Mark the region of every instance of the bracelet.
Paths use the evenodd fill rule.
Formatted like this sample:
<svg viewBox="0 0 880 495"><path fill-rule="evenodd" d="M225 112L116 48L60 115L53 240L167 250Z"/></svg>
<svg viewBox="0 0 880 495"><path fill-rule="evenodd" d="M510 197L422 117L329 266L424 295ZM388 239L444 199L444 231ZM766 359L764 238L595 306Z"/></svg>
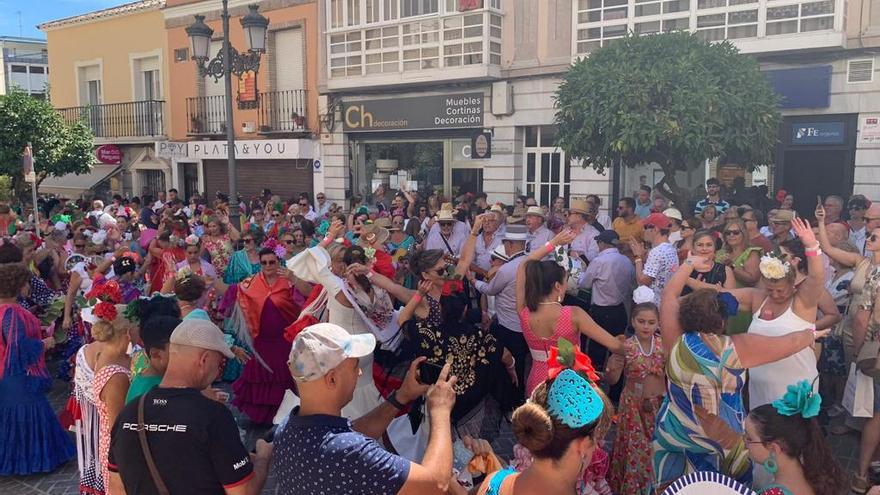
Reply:
<svg viewBox="0 0 880 495"><path fill-rule="evenodd" d="M324 237L320 243L323 247L325 247L332 243L333 239L328 235Z"/></svg>
<svg viewBox="0 0 880 495"><path fill-rule="evenodd" d="M819 242L815 242L817 243L810 247L805 247L805 250L808 251L815 251L820 249L821 244Z"/></svg>
<svg viewBox="0 0 880 495"><path fill-rule="evenodd" d="M551 243L553 242L547 242L545 245L548 254L553 252L555 250L555 246Z"/></svg>
<svg viewBox="0 0 880 495"><path fill-rule="evenodd" d="M643 262L643 259L641 258L635 258L634 261L634 263L639 263Z"/></svg>
<svg viewBox="0 0 880 495"><path fill-rule="evenodd" d="M805 251L805 256L808 257L815 257L820 255L824 252L820 249L810 251L810 250Z"/></svg>
<svg viewBox="0 0 880 495"><path fill-rule="evenodd" d="M415 295L412 296L411 301L411 302L414 301L417 303L421 302L423 297L421 293L417 291Z"/></svg>
<svg viewBox="0 0 880 495"><path fill-rule="evenodd" d="M512 361L509 365L505 365L506 369L509 370L513 370L515 367L516 362L515 357L511 356L512 360Z"/></svg>
<svg viewBox="0 0 880 495"><path fill-rule="evenodd" d="M368 274L364 275L368 278L366 279L372 279L375 274L372 270L366 273Z"/></svg>
<svg viewBox="0 0 880 495"><path fill-rule="evenodd" d="M398 400L396 395L398 391L394 390L385 400L399 411L403 410L407 406Z"/></svg>

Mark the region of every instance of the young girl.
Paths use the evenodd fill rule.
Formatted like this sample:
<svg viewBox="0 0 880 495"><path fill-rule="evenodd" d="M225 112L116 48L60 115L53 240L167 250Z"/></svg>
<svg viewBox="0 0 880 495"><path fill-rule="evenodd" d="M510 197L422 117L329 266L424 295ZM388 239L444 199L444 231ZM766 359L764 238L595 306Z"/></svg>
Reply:
<svg viewBox="0 0 880 495"><path fill-rule="evenodd" d="M641 302L632 309L632 325L636 334L625 341L625 355L612 355L607 364L605 378L610 385L616 384L625 371L626 381L620 400L618 430L612 457L609 481L614 493L629 494L647 494L653 479L651 459L651 446L656 416L665 394L665 358L661 338L658 334L659 311L652 302Z"/></svg>

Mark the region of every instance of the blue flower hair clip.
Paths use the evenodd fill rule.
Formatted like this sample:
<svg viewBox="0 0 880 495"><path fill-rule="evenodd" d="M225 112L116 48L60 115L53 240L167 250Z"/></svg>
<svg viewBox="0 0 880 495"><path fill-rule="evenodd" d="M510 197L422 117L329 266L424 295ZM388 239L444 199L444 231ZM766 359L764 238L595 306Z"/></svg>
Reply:
<svg viewBox="0 0 880 495"><path fill-rule="evenodd" d="M806 419L817 416L820 410L821 402L821 397L819 393L813 391L812 385L808 380L803 380L795 384L789 385L785 394L783 397L772 402L773 406L780 415L789 416L799 415Z"/></svg>
<svg viewBox="0 0 880 495"><path fill-rule="evenodd" d="M729 318L737 315L739 303L735 296L727 292L718 292L717 299L724 315Z"/></svg>
<svg viewBox="0 0 880 495"><path fill-rule="evenodd" d="M549 374L556 377L548 392L547 403L547 409L549 414L567 426L574 429L586 426L594 422L601 417L605 408L605 403L592 384L590 376L596 376L588 357L576 349L571 343L564 339L560 339L558 346L551 348L550 357L555 358L555 362L550 362Z"/></svg>

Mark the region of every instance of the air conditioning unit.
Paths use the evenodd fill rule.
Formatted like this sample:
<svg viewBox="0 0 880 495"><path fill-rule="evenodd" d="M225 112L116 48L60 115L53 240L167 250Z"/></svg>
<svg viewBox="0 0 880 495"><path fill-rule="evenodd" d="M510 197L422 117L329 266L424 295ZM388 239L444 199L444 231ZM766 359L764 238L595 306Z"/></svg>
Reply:
<svg viewBox="0 0 880 495"><path fill-rule="evenodd" d="M513 87L508 81L501 81L492 83L492 97L491 108L492 114L497 116L510 115L514 112L513 93Z"/></svg>
<svg viewBox="0 0 880 495"><path fill-rule="evenodd" d="M255 122L251 121L244 121L246 122L242 122L242 132L245 133L254 133L256 130L256 126Z"/></svg>
<svg viewBox="0 0 880 495"><path fill-rule="evenodd" d="M847 83L869 83L873 81L874 63L874 58L867 59L849 60L847 64Z"/></svg>

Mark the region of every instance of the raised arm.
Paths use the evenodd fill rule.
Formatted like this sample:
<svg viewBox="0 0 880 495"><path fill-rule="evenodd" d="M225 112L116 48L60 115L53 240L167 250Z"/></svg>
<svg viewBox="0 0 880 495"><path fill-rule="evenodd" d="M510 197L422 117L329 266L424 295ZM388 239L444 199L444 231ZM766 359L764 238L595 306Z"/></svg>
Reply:
<svg viewBox="0 0 880 495"><path fill-rule="evenodd" d="M743 368L750 368L777 361L792 355L813 344L815 340L826 335L830 330L815 331L810 328L780 336L773 337L746 333L731 336L734 345L741 364Z"/></svg>
<svg viewBox="0 0 880 495"><path fill-rule="evenodd" d="M808 223L799 218L794 218L792 221L793 228L805 247L807 262L808 276L797 289L796 298L807 308L812 308L816 306L824 290L824 269L823 262L820 256L819 247L820 245Z"/></svg>
<svg viewBox="0 0 880 495"><path fill-rule="evenodd" d="M226 226L227 230L227 234L232 242L237 242L240 238L240 233L238 230L229 220L228 214L224 214L221 218L221 222Z"/></svg>
<svg viewBox="0 0 880 495"><path fill-rule="evenodd" d="M525 306L525 289L526 277L525 272L527 263L542 260L549 252L548 248L543 245L532 250L524 262L519 265L516 278L516 306L519 313ZM570 244L576 236L572 230L565 228L549 242L551 248L555 250L557 246Z"/></svg>
<svg viewBox="0 0 880 495"><path fill-rule="evenodd" d="M360 264L356 264L349 265L348 270L356 274L362 274L367 276L372 284L387 291L391 295L405 304L408 303L415 293L415 291L404 287L394 281L379 273L371 270L370 268Z"/></svg>
<svg viewBox="0 0 880 495"><path fill-rule="evenodd" d="M486 214L482 214L477 216L466 241L461 250L461 255L455 269L455 273L456 273L465 278L475 257L475 252L476 242L482 227Z"/></svg>
<svg viewBox="0 0 880 495"><path fill-rule="evenodd" d="M815 213L818 223L818 240L822 250L827 255L833 260L845 266L855 267L864 257L859 253L852 253L833 246L828 238L826 226L824 225L825 213L824 207L820 202L816 208Z"/></svg>

